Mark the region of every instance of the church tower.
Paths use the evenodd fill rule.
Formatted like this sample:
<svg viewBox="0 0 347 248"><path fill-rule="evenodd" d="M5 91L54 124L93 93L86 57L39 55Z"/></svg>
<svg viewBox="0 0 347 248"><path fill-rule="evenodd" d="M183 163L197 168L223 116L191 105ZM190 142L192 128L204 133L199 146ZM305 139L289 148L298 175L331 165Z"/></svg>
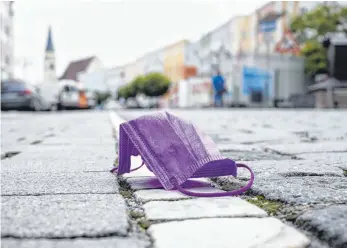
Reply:
<svg viewBox="0 0 347 248"><path fill-rule="evenodd" d="M44 82L50 82L55 81L57 80L56 75L55 55L55 53L52 38L52 34L51 27L49 27L48 34L48 36L46 45L44 63Z"/></svg>

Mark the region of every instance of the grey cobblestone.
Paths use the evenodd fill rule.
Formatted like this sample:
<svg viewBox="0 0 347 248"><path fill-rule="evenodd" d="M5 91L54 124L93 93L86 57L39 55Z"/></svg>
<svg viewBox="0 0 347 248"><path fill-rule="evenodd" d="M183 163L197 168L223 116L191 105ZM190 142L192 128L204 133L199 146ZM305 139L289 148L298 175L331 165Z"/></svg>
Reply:
<svg viewBox="0 0 347 248"><path fill-rule="evenodd" d="M322 164L316 161L310 160L282 160L278 161L272 160L256 160L254 161L245 161L243 162L251 166L254 172L258 175L258 179L265 177L269 178L277 176L289 177L312 176L328 176L343 177L343 171L340 166L339 162L335 163L334 161L331 161L328 166L322 166ZM249 178L249 172L245 170L239 170L238 176Z"/></svg>
<svg viewBox="0 0 347 248"><path fill-rule="evenodd" d="M2 237L33 238L62 238L85 237L93 237L115 235L126 236L129 226L124 199L120 195L110 194L92 195L84 194L82 195L62 195L34 196L2 197L1 228Z"/></svg>
<svg viewBox="0 0 347 248"><path fill-rule="evenodd" d="M47 152L41 156L37 154L33 158L31 154L21 153L13 157L9 161L8 159L1 161L2 168L2 172L24 172L28 173L35 172L48 172L52 173L59 172L76 172L103 171L108 172L112 166L114 161L114 157L111 159L110 157L98 156L86 155L80 152L81 156L71 157L66 156L60 157L54 152Z"/></svg>
<svg viewBox="0 0 347 248"><path fill-rule="evenodd" d="M137 239L132 238L113 237L109 238L90 239L86 238L70 239L61 240L39 239L38 240L22 239L2 239L2 247L11 248L72 248L125 248L141 248L148 247L148 243L142 241Z"/></svg>
<svg viewBox="0 0 347 248"><path fill-rule="evenodd" d="M296 220L296 223L303 228L319 234L322 239L328 242L334 247L347 247L347 205L334 205L321 209L317 210L313 210L306 212Z"/></svg>
<svg viewBox="0 0 347 248"><path fill-rule="evenodd" d="M347 115L341 111L280 110L248 110L227 109L223 110L172 110L173 113L185 119L190 120L211 136L224 156L246 163L254 170L256 178L249 195L264 195L266 200L280 200L284 206L283 212L287 212L296 217L285 216L285 219L295 220L299 213L303 214L296 224L313 235L311 248L326 246L315 239L327 240L320 235L327 233L342 238L341 234L337 235L338 231L345 233L346 229L343 225L334 226L334 220L341 211L334 208L336 213L329 209L324 209L324 221L320 221L319 215L323 210L308 212L312 207L333 204L341 204L346 207L347 197L347 128ZM174 247L180 237L190 240L194 246L208 247L208 239L201 239L201 231L198 237L185 235L190 229L217 227L216 223L211 220L203 220L208 222L208 227L203 227L202 220L171 222L152 225L148 231L156 238L157 247ZM216 181L230 189L239 188L249 177L249 173L239 169L239 179L223 177ZM288 244L288 247L306 247L307 242L293 244L289 243L295 240L294 236L290 235L282 242L280 247L287 247L283 244ZM125 112L120 111L120 115L127 119L131 119L150 112L129 111ZM217 246L222 248L224 244L234 244L229 240L224 240L224 236L218 238L214 235L213 241L222 240ZM171 241L169 233L175 230L182 230L182 236L178 233ZM242 246L234 245L236 247L248 247L253 245L243 241ZM131 177L127 180L135 185L136 177ZM144 171L135 176L147 176ZM341 247L334 243L330 242L331 247ZM319 232L313 230L312 226L319 227ZM266 243L266 247L272 247L272 243ZM146 204L158 204L158 202L150 202ZM262 244L259 240L258 246L263 248ZM196 244L201 240L201 246ZM240 233L239 227L236 233ZM230 224L227 229L230 231ZM296 209L301 209L298 213Z"/></svg>
<svg viewBox="0 0 347 248"><path fill-rule="evenodd" d="M2 187L1 191L3 195L29 195L52 194L87 194L92 193L94 194L99 193L103 194L108 193L119 193L118 184L114 176L109 172L93 173L74 172L68 173L27 173L24 171L19 173L9 173L9 172L1 174Z"/></svg>

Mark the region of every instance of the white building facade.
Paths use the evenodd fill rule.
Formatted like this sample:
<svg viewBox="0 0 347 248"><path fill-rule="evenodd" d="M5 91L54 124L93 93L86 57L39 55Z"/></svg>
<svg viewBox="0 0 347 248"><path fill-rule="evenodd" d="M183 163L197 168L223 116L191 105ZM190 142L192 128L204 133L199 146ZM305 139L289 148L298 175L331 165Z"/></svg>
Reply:
<svg viewBox="0 0 347 248"><path fill-rule="evenodd" d="M124 67L116 67L114 68L101 69L89 72L79 74L79 81L83 83L84 87L91 91L95 91L104 92L108 91L114 96L116 96L117 89L125 84L126 85Z"/></svg>
<svg viewBox="0 0 347 248"><path fill-rule="evenodd" d="M14 74L15 59L14 56L14 40L13 33L14 35L13 20L14 16L13 5L14 1L0 1L0 25L1 47L0 53L1 61L1 79L13 78Z"/></svg>

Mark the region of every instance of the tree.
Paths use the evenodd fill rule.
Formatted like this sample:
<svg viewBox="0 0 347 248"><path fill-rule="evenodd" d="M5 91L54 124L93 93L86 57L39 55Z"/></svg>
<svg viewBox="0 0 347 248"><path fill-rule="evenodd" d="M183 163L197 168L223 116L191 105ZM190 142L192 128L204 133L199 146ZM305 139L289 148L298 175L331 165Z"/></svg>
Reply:
<svg viewBox="0 0 347 248"><path fill-rule="evenodd" d="M107 91L105 92L95 91L94 94L96 100L98 104L101 104L108 100L112 95L111 92Z"/></svg>
<svg viewBox="0 0 347 248"><path fill-rule="evenodd" d="M327 53L326 48L323 47L322 43L325 38L339 31L347 33L347 29L346 25L347 21L347 8L333 2L329 3L320 4L312 10L296 17L291 24L291 29L297 38L298 42L302 44L302 49L301 53L305 58L305 73L313 77L317 71L326 70L328 67ZM342 27L342 31L338 29Z"/></svg>
<svg viewBox="0 0 347 248"><path fill-rule="evenodd" d="M135 89L132 84L128 84L126 85L125 85L119 88L117 94L117 99L123 98L127 100L127 99L132 98L136 96L136 92Z"/></svg>
<svg viewBox="0 0 347 248"><path fill-rule="evenodd" d="M140 75L141 76L137 76L130 84L132 84L132 87L133 85L135 92L136 90L136 94L138 94L143 93L146 81L146 78L144 76Z"/></svg>
<svg viewBox="0 0 347 248"><path fill-rule="evenodd" d="M170 85L170 80L164 75L160 73L150 73L144 77L143 88L143 92L146 96L151 97L156 97L164 95L168 90Z"/></svg>
<svg viewBox="0 0 347 248"><path fill-rule="evenodd" d="M165 76L159 73L151 73L144 76L141 75L137 77L128 84L119 88L117 94L117 99L123 98L125 99L136 98L136 96L142 93L149 97L157 97L162 95L166 93L169 88L170 84L170 80Z"/></svg>

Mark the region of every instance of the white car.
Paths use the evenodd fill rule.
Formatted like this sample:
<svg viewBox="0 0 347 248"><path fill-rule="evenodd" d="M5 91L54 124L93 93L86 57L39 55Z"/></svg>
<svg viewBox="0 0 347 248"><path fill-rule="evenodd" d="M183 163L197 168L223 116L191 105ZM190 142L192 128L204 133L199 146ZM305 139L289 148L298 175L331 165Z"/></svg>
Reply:
<svg viewBox="0 0 347 248"><path fill-rule="evenodd" d="M59 98L59 109L85 109L94 108L96 104L96 102L92 92L86 90L81 87L77 87L79 86L74 82L66 82L61 85L61 88Z"/></svg>

